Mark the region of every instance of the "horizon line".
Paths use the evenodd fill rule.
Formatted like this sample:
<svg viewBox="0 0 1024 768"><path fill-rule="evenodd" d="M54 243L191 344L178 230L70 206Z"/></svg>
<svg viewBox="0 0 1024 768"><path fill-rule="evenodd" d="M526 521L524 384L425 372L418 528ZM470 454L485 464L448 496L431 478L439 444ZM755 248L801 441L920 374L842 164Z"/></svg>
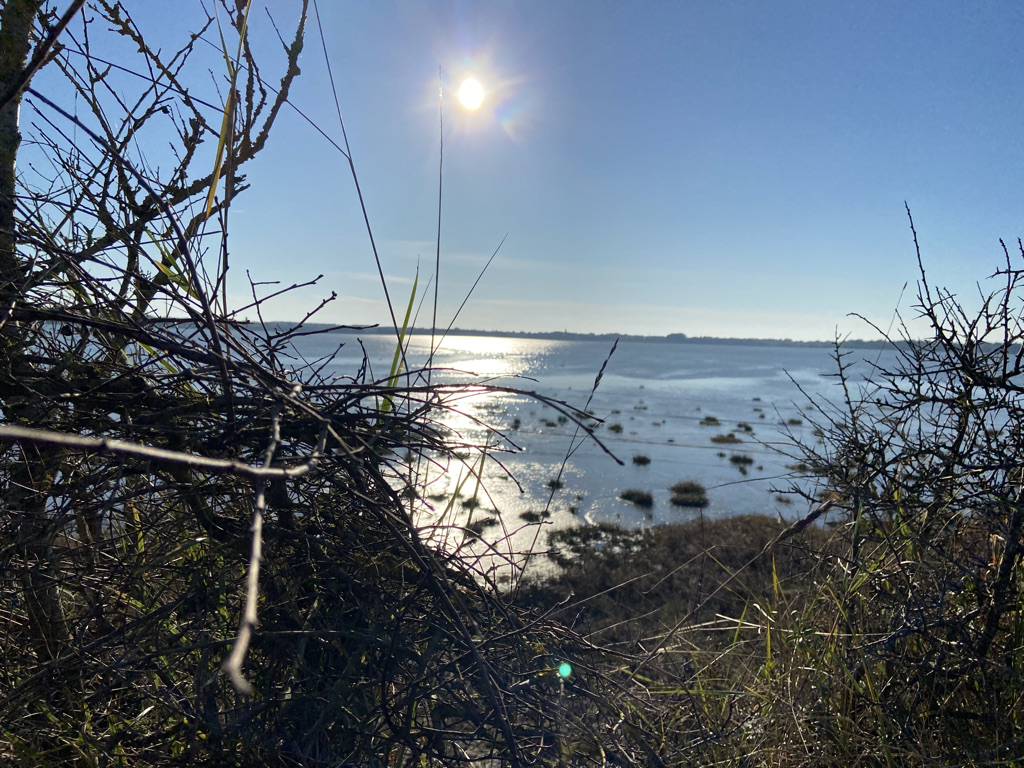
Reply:
<svg viewBox="0 0 1024 768"><path fill-rule="evenodd" d="M455 327L448 329L432 329L428 327L410 327L404 332L409 335L470 335L548 339L609 340L614 338L673 343L700 342L704 343L716 341L732 343L786 344L793 345L834 345L838 339L818 339L802 340L790 338L691 335L681 332L662 334L650 334L611 332L549 331L516 331L471 329ZM387 324L365 324L307 323L306 325L345 331L384 334L395 333L395 329ZM859 344L877 346L904 342L904 339L891 340L883 338L875 339L852 338L846 337L838 340L840 344ZM270 320L266 323L294 325L294 321ZM250 325L257 321L243 321Z"/></svg>

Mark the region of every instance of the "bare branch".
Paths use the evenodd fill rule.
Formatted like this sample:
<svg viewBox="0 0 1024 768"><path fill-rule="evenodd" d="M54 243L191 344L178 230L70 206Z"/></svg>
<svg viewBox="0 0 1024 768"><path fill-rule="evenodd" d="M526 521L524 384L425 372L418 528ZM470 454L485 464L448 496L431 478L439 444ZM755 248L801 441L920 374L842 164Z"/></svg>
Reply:
<svg viewBox="0 0 1024 768"><path fill-rule="evenodd" d="M303 463L285 468L255 467L236 460L210 458L187 453L111 439L85 437L46 430L8 425L0 425L0 442L20 443L33 445L56 446L76 451L132 457L165 464L182 466L214 474L225 473L255 480L265 480L273 478L295 478L304 475L315 467L325 444L327 432L323 431L316 451Z"/></svg>

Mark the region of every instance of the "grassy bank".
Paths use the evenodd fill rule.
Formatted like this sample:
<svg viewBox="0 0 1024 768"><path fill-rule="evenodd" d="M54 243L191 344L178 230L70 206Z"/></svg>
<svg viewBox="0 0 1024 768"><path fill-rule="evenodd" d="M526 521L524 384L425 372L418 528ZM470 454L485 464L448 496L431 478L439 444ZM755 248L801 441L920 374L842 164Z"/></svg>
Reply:
<svg viewBox="0 0 1024 768"><path fill-rule="evenodd" d="M557 575L530 584L522 598L542 611L550 611L594 639L630 650L640 649L645 641L683 622L687 627L716 622L718 616L741 618L755 601L765 604L781 589L789 596L807 588L829 537L820 528L811 528L765 551L787 527L779 521L763 516L739 516L713 520L698 520L634 530L610 524L565 529L551 534L552 558L560 567Z"/></svg>
<svg viewBox="0 0 1024 768"><path fill-rule="evenodd" d="M663 526L636 531L610 525L586 526L557 533L551 538L560 572L525 589L521 601L579 632L596 646L622 655L605 673L622 681L623 706L644 706L645 740L656 745L665 765L798 766L881 765L990 765L1021 756L1021 646L1014 639L1009 655L994 664L978 663L973 646L949 632L956 622L943 605L944 622L937 621L936 593L962 604L971 599L942 582L942 564L927 558L901 565L915 572L915 588L928 599L897 594L887 553L892 530L844 525L828 528L812 525L798 531L768 517L740 517ZM990 544L971 527L963 529L957 555L964 566L987 555ZM630 704L629 682L643 682L643 704ZM1020 632L1018 618L1007 629Z"/></svg>

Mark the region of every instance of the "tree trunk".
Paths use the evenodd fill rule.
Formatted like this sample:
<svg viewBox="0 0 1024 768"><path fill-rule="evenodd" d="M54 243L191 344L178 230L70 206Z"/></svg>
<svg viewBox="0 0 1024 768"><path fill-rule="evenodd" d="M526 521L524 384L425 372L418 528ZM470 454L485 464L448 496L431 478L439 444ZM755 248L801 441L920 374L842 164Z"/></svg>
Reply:
<svg viewBox="0 0 1024 768"><path fill-rule="evenodd" d="M52 451L21 448L17 460L8 451L8 481L3 502L21 522L19 540L23 562L22 581L30 627L40 661L52 660L65 650L70 640L65 614L61 605L52 543L55 532L48 517L47 502L57 459ZM19 118L21 96L20 92L0 107L0 322L4 321L6 308L24 287L24 265L17 252L15 202L16 159L20 143ZM24 72L30 51L34 20L43 5L43 0L7 0L0 12L0 94L5 93ZM7 323L0 340L3 369L13 375L24 349L13 324ZM10 388L4 385L0 390L3 401L4 418L8 421L33 421L39 406L30 398L19 404L20 397L9 399Z"/></svg>
<svg viewBox="0 0 1024 768"><path fill-rule="evenodd" d="M16 157L20 143L19 120L21 97L19 92L5 105L0 108L0 299L6 305L12 292L21 283L22 267L16 252L15 229L15 187ZM24 71L27 62L34 19L42 5L42 0L8 0L0 12L0 93L4 93Z"/></svg>

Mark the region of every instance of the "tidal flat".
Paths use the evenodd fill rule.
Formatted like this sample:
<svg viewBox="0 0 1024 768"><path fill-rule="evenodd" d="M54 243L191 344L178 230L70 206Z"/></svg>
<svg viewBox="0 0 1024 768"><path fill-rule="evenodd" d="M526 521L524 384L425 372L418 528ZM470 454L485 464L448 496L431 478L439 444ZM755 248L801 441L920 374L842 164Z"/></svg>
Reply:
<svg viewBox="0 0 1024 768"><path fill-rule="evenodd" d="M466 526L484 514L500 518L503 524L480 531L482 538L519 552L536 542L536 533L522 527L539 520L549 531L602 522L637 528L685 522L699 513L710 520L752 514L795 520L808 513L810 502L789 493L795 486L813 494L817 481L795 454L792 440L815 441L816 406L805 395L820 401L834 400L839 393L831 376L836 366L827 347L623 341L609 359L610 341L552 340L493 336L454 336L446 338L433 356L438 375L455 382L481 376L486 382L523 391L483 392L462 398L443 425L466 440L490 439L494 457L480 463L478 456L430 469L426 496L435 500L422 508L426 520L450 519L448 500L455 498ZM343 349L332 365L339 375L361 362L363 348L381 370L394 354L393 338L338 333L312 339L310 344ZM533 391L561 400L591 415L582 421L593 429L593 439L565 414L528 396ZM672 486L689 480L704 486L703 504L674 504ZM429 357L430 336L412 335L407 354L412 371ZM622 495L631 490L650 495L651 504L638 505ZM875 361L884 353L877 349L855 349L854 357ZM605 371L595 391L594 380L605 362ZM302 349L309 358L321 350Z"/></svg>

